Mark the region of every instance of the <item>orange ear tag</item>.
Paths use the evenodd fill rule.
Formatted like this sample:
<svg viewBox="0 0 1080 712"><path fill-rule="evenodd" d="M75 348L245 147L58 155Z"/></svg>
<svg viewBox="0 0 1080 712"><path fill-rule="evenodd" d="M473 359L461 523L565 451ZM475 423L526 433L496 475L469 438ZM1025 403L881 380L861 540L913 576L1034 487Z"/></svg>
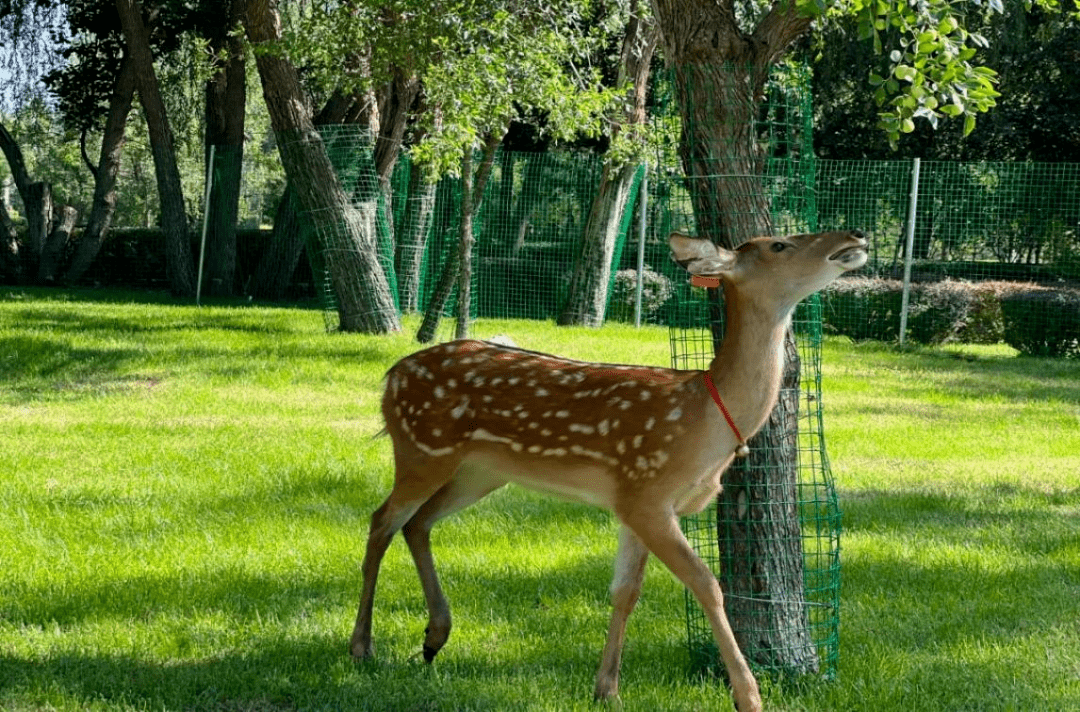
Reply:
<svg viewBox="0 0 1080 712"><path fill-rule="evenodd" d="M709 277L695 274L690 276L690 282L692 286L715 289L720 287L722 281L717 277Z"/></svg>

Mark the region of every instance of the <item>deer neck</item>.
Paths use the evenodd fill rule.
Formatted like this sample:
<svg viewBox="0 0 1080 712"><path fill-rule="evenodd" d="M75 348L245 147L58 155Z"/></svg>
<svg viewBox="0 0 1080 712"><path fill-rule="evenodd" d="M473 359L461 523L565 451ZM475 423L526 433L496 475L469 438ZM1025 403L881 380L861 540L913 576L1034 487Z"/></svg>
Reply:
<svg viewBox="0 0 1080 712"><path fill-rule="evenodd" d="M790 321L792 309L763 307L728 292L725 296L726 306L725 337L710 366L710 374L720 394L740 429L748 437L759 429L766 419L776 399L782 378L785 357L784 340Z"/></svg>

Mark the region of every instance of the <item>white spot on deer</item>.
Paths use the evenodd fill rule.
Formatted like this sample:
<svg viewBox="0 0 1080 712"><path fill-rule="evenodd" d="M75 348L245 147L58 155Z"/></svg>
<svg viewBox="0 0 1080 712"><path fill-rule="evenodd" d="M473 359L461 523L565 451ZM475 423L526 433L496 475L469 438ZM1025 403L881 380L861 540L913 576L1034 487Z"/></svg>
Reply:
<svg viewBox="0 0 1080 712"><path fill-rule="evenodd" d="M415 446L425 454L432 457L438 457L448 455L454 452L454 447L432 448L418 441L414 441Z"/></svg>
<svg viewBox="0 0 1080 712"><path fill-rule="evenodd" d="M438 438L442 436L442 430L438 428L434 428L431 433L433 437Z"/></svg>
<svg viewBox="0 0 1080 712"><path fill-rule="evenodd" d="M534 454L540 453L543 448L539 445L533 445L528 448L528 452Z"/></svg>
<svg viewBox="0 0 1080 712"><path fill-rule="evenodd" d="M552 431L548 429L543 429L540 434L544 437L549 437L552 435Z"/></svg>
<svg viewBox="0 0 1080 712"><path fill-rule="evenodd" d="M640 448L642 444L644 439L642 435L639 434L634 436L633 441L633 446L636 450L636 448Z"/></svg>
<svg viewBox="0 0 1080 712"><path fill-rule="evenodd" d="M643 456L638 456L635 461L635 465L638 470L644 470L648 469L648 463L647 459Z"/></svg>
<svg viewBox="0 0 1080 712"><path fill-rule="evenodd" d="M561 457L567 455L567 450L563 448L550 448L542 451L542 455L547 456L552 456Z"/></svg>
<svg viewBox="0 0 1080 712"><path fill-rule="evenodd" d="M569 417L571 411L565 410L561 410L555 413L556 418L564 419Z"/></svg>
<svg viewBox="0 0 1080 712"><path fill-rule="evenodd" d="M518 442L514 441L510 443L510 445L512 451L520 453L523 449L523 445Z"/></svg>
<svg viewBox="0 0 1080 712"><path fill-rule="evenodd" d="M450 389L454 389L457 387L457 383L455 379L448 379L446 382L446 386Z"/></svg>
<svg viewBox="0 0 1080 712"><path fill-rule="evenodd" d="M631 401L627 400L622 400L619 404L619 408L624 411L630 409L633 405Z"/></svg>
<svg viewBox="0 0 1080 712"><path fill-rule="evenodd" d="M446 393L445 389L441 386L436 386L433 393L436 398L441 399L445 397Z"/></svg>
<svg viewBox="0 0 1080 712"><path fill-rule="evenodd" d="M650 416L644 424L644 429L647 431L651 431L655 425L656 421L655 417Z"/></svg>
<svg viewBox="0 0 1080 712"><path fill-rule="evenodd" d="M621 455L626 453L626 445L624 440L619 440L616 444L616 448L617 453Z"/></svg>
<svg viewBox="0 0 1080 712"><path fill-rule="evenodd" d="M670 457L667 451L663 450L657 450L649 457L650 465L654 468L659 468L669 461Z"/></svg>
<svg viewBox="0 0 1080 712"><path fill-rule="evenodd" d="M592 426L581 424L573 423L568 426L569 432L575 432L585 434L592 434L597 430Z"/></svg>
<svg viewBox="0 0 1080 712"><path fill-rule="evenodd" d="M471 439L482 441L513 445L516 443L512 439L496 435L484 429L477 429L471 433Z"/></svg>
<svg viewBox="0 0 1080 712"><path fill-rule="evenodd" d="M649 390L642 390L639 395L641 401L647 401L651 398L652 394Z"/></svg>
<svg viewBox="0 0 1080 712"><path fill-rule="evenodd" d="M535 392L535 397L546 397L550 395L549 391L543 388L537 388Z"/></svg>
<svg viewBox="0 0 1080 712"><path fill-rule="evenodd" d="M597 428L599 434L606 436L610 430L610 421L606 419L599 422Z"/></svg>
<svg viewBox="0 0 1080 712"><path fill-rule="evenodd" d="M515 386L519 384L521 380L519 377L512 377L507 381L508 385Z"/></svg>
<svg viewBox="0 0 1080 712"><path fill-rule="evenodd" d="M464 415L470 400L468 396L465 396L457 406L450 411L451 418L460 419Z"/></svg>
<svg viewBox="0 0 1080 712"><path fill-rule="evenodd" d="M677 421L682 417L683 413L682 408L676 407L669 412L666 417L666 421Z"/></svg>

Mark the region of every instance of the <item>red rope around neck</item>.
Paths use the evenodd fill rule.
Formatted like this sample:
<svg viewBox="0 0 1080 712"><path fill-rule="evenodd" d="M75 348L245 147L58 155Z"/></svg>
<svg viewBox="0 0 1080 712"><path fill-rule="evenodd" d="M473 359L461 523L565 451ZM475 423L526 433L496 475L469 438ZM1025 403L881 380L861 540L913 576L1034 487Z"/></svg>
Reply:
<svg viewBox="0 0 1080 712"><path fill-rule="evenodd" d="M732 417L723 402L708 371L704 372L704 382L712 398L718 407L739 443L736 449L735 454L739 457L744 457L749 454L749 449L743 437L734 422Z"/></svg>

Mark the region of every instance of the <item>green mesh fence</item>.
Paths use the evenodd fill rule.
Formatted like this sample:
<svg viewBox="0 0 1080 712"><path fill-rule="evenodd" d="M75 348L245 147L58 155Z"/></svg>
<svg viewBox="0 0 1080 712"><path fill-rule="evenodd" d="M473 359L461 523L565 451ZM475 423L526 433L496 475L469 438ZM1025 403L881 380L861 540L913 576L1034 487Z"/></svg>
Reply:
<svg viewBox="0 0 1080 712"><path fill-rule="evenodd" d="M754 667L784 676L835 674L839 645L839 537L841 520L823 441L820 380L821 304L815 297L799 307L789 345L789 362L776 411L763 431L751 441L751 456L734 464L725 476L725 487L714 507L682 521L685 534L722 584L727 614L741 648ZM681 166L707 172L699 175L665 171L669 181L656 189L663 197L662 235L675 228L735 245L755 234L804 232L815 228L814 160L808 148L810 111L806 71L793 67L768 82L766 110L756 118L753 144L761 149L727 157L724 150L735 150L725 136L739 134L718 126L684 126ZM668 311L673 365L679 368L707 369L724 331L722 296L719 291L690 288L684 275L671 270L676 289ZM710 626L694 597L687 595L688 642L695 669L717 672L719 660ZM695 68L689 76L674 81L697 82L693 96L719 97L733 90L709 82L742 82L734 68ZM689 121L706 121L716 113L708 107L689 107Z"/></svg>
<svg viewBox="0 0 1080 712"><path fill-rule="evenodd" d="M860 227L873 235L871 266L825 290L825 330L857 340L869 339L933 344L947 342L1006 343L1025 354L1047 356L1080 355L1080 168L1077 164L817 161L816 191L819 219L823 228ZM917 176L918 191L911 190Z"/></svg>

